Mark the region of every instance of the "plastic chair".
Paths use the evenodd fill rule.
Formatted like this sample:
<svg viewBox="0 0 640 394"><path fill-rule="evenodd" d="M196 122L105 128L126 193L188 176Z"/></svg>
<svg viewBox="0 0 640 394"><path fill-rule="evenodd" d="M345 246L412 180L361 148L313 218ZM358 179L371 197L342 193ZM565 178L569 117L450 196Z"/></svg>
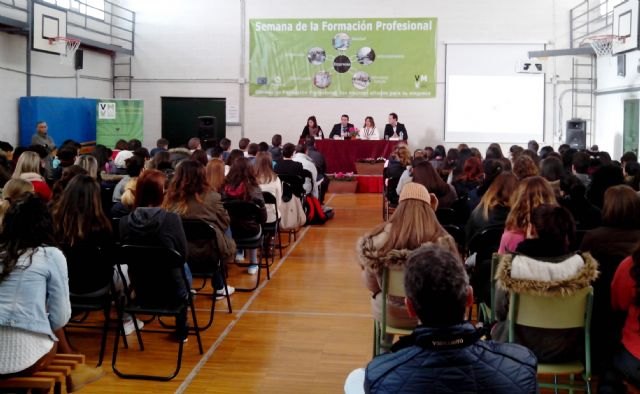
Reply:
<svg viewBox="0 0 640 394"><path fill-rule="evenodd" d="M251 288L236 288L236 291L243 292L247 292L254 291L259 286L262 268L266 268L267 274L267 279L270 280L270 267L265 257L264 248L264 236L262 228L262 208L254 202L239 200L228 200L224 202L224 206L231 218L233 238L238 249L257 249L262 252L258 254L258 268L255 285ZM258 233L248 236L240 236L233 226L236 221L248 222L252 222L258 226ZM235 265L246 267L251 263L240 263L236 262ZM261 261L265 258L265 264Z"/></svg>
<svg viewBox="0 0 640 394"><path fill-rule="evenodd" d="M199 294L212 297L209 320L207 324L201 327L203 331L210 327L213 322L216 300L216 295L215 291L208 293L200 292L206 285L208 279L213 289L213 279L215 275L221 275L224 287L224 291L229 313L232 313L232 307L230 297L227 291L226 273L223 262L220 256L218 247L215 228L211 224L199 219L182 219L182 223L186 238L190 247L203 247L212 252L205 256L189 251L187 261L193 277L203 279L202 285L197 289Z"/></svg>
<svg viewBox="0 0 640 394"><path fill-rule="evenodd" d="M497 270L498 265L500 261L500 256L502 256L497 253L493 253L491 261L490 280L490 302L488 306L485 302L478 303L478 310L479 316L478 320L482 322L486 325L488 325L496 321L495 311L496 309L496 283L495 274Z"/></svg>
<svg viewBox="0 0 640 394"><path fill-rule="evenodd" d="M266 205L273 205L274 209L275 209L276 219L274 222L270 222L264 223L262 227L264 232L270 239L269 245L274 251L271 255L272 263L274 262L275 249L279 249L280 257L281 259L283 257L282 252L282 242L281 235L279 229L280 218L276 196L269 192L262 191L262 195Z"/></svg>
<svg viewBox="0 0 640 394"><path fill-rule="evenodd" d="M516 324L531 327L551 329L559 329L584 328L585 347L584 364L579 360L564 363L544 364L538 363L538 375L554 375L554 383L539 382L540 387L546 388L565 389L571 392L575 389L585 390L590 394L591 366L590 332L593 295L593 287L587 287L570 296L545 296L511 293L509 309L509 342L514 342ZM573 382L576 374L581 374L585 382L584 387ZM557 376L570 376L570 384L565 384L558 383Z"/></svg>
<svg viewBox="0 0 640 394"><path fill-rule="evenodd" d="M123 245L119 248L118 259L118 270L125 284L125 293L126 301L123 307L119 308L120 320L123 312L131 314L140 348L144 352L144 346L136 318L137 314L156 316L160 317L165 316L176 317L186 315L190 310L193 327L188 330L187 335L196 335L200 354L203 354L203 350L195 308L186 273L184 259L176 250L164 247L135 245ZM178 348L176 366L173 372L169 375L155 375L123 373L116 367L120 335L120 331L117 331L112 359L112 368L115 374L121 378L164 381L168 381L174 378L179 373L181 366L184 341L178 337ZM127 286L120 266L127 263L131 285ZM166 333L172 331L162 330L154 330L145 328L144 333ZM186 299L179 296L178 290L184 285ZM179 278L174 274L179 271Z"/></svg>
<svg viewBox="0 0 640 394"><path fill-rule="evenodd" d="M383 271L382 280L382 290L381 294L382 300L382 306L381 321L379 322L374 319L374 356L380 354L382 349L387 350L391 347L391 343L385 342L385 336L390 334L396 336L410 335L412 330L392 326L387 323L387 296L405 297L404 282L404 269L389 268L385 267Z"/></svg>

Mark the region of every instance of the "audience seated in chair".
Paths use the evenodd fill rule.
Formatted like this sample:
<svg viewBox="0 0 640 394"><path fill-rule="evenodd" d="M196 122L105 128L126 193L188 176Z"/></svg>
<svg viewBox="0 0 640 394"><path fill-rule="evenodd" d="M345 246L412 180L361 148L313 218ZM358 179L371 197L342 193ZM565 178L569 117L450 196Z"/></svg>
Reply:
<svg viewBox="0 0 640 394"><path fill-rule="evenodd" d="M184 219L200 219L210 224L215 228L216 234L215 245L210 244L204 245L189 244L189 258L196 258L200 255L204 256L211 254L213 250L218 250L225 264L233 261L235 254L235 245L231 237L225 235L230 225L230 218L222 203L222 197L219 193L211 189L207 181L205 166L198 162L193 160L185 160L177 167L173 178L169 185L164 199L163 208L170 212L174 212ZM224 283L222 277L223 272L218 272L214 277L213 285L218 295L224 295ZM231 286L227 286L227 292L231 294L236 290Z"/></svg>
<svg viewBox="0 0 640 394"><path fill-rule="evenodd" d="M544 178L537 176L532 176L520 180L517 188L510 201L510 211L505 224L505 229L499 246L498 253L503 253L514 252L519 244L525 239L526 232L531 223L531 219L532 211L538 206L544 204L557 204L555 194L548 182Z"/></svg>
<svg viewBox="0 0 640 394"><path fill-rule="evenodd" d="M41 163L42 163L40 156L36 152L30 151L25 151L19 156L12 178L18 178L29 181L33 184L36 194L38 195L47 202L51 200L52 193L50 188L41 174L44 170Z"/></svg>
<svg viewBox="0 0 640 394"><path fill-rule="evenodd" d="M274 171L279 175L292 175L297 176L304 177L303 172L304 168L302 164L298 162L293 160L293 158L295 151L295 145L288 143L283 146L282 152L282 159L276 161L276 166L275 164Z"/></svg>
<svg viewBox="0 0 640 394"><path fill-rule="evenodd" d="M412 181L423 185L433 193L435 194L438 199L440 208L451 208L457 199L458 197L453 186L445 182L436 172L429 162L424 161L419 163L414 167L412 169Z"/></svg>
<svg viewBox="0 0 640 394"><path fill-rule="evenodd" d="M486 227L500 225L504 225L510 211L510 199L516 189L517 183L517 178L510 172L501 172L494 180L482 197L479 204L472 212L465 229L467 243L479 232Z"/></svg>
<svg viewBox="0 0 640 394"><path fill-rule="evenodd" d="M372 310L374 318L380 322L382 300L381 296L382 274L384 266L404 266L408 253L424 244L433 243L440 245L451 252L457 255L457 248L454 240L438 222L435 213L438 206L438 201L434 194L430 194L424 186L416 183L407 183L403 189L400 197L398 206L389 221L378 226L358 241L357 246L359 264L362 269L362 275L365 285L372 293ZM387 320L389 325L400 328L412 329L417 323L416 318L408 315L403 299L387 299ZM392 338L386 338L387 342Z"/></svg>
<svg viewBox="0 0 640 394"><path fill-rule="evenodd" d="M282 183L272 168L272 161L271 154L267 152L261 152L257 155L254 167L255 169L256 179L262 192L270 192L276 199L276 204L280 207L282 203L282 198L283 194ZM272 205L266 205L267 215L266 223L272 223L279 219L276 215L276 208Z"/></svg>
<svg viewBox="0 0 640 394"><path fill-rule="evenodd" d="M621 384L622 377L638 389L640 389L640 307L638 297L638 285L640 281L640 248L634 251L632 255L623 260L616 270L611 286L611 305L614 311L624 314L624 324L621 330L621 339L612 350L614 354L611 360L613 370L607 372L601 380L598 391L603 393L626 392Z"/></svg>
<svg viewBox="0 0 640 394"><path fill-rule="evenodd" d="M0 248L4 256L1 266L0 279L0 299L13 301L0 303L0 375L0 379L13 376L25 376L43 369L50 363L56 353L74 353L65 336L63 328L70 319L71 311L66 261L61 251L55 247L52 219L41 197L28 193L14 201L4 217ZM94 369L82 364L71 374L69 391L75 391L84 385L100 378L103 374L102 369Z"/></svg>
<svg viewBox="0 0 640 394"><path fill-rule="evenodd" d="M403 337L392 349L392 353L380 355L372 360L366 368L363 387L367 393L423 393L438 392L493 393L504 394L537 392L536 367L536 358L527 348L514 344L504 344L482 340L480 335L472 325L464 320L465 310L473 304L473 294L464 268L457 256L446 248L435 245L421 247L409 255L405 264L405 285L407 309L412 316L417 316L421 323L410 336ZM346 382L345 391L349 394L351 385L356 389L362 388L362 380L357 382L355 370Z"/></svg>
<svg viewBox="0 0 640 394"><path fill-rule="evenodd" d="M598 275L598 262L588 253L573 253L570 248L575 236L575 224L571 215L566 209L553 204L542 204L533 210L526 234L526 239L519 243L515 253L502 256L497 270L496 309L497 322L493 330L493 338L503 342L507 341L508 335L507 313L509 308L508 293L512 292L559 297L572 294L576 291L590 286ZM516 326L515 341L531 349L541 363L565 362L581 358L583 351L581 346L584 342L582 329L550 329Z"/></svg>
<svg viewBox="0 0 640 394"><path fill-rule="evenodd" d="M257 203L261 208L262 214L261 223L265 222L267 218L267 212L264 203L262 192L254 175L252 166L249 165L247 160L243 158L239 158L235 160L225 181L223 196L226 199L239 199L245 201L251 201ZM255 235L260 232L260 223L242 221L232 217L231 220L231 230L234 237L250 237ZM256 274L259 268L257 257L257 249L251 249L246 252L248 252L250 265L247 271L250 275ZM242 259L241 255L236 258ZM292 160L284 160L290 162Z"/></svg>
<svg viewBox="0 0 640 394"><path fill-rule="evenodd" d="M130 214L120 219L119 227L120 241L124 244L155 246L164 246L175 250L182 256L186 256L187 250L187 243L181 219L179 215L161 208L163 201L166 176L163 172L156 170L146 170L138 178L136 185L135 208ZM178 339L187 339L187 330L186 309L176 320ZM175 269L174 275L179 296L186 298L190 289L184 287L181 270ZM190 273L187 265L185 269L191 283Z"/></svg>

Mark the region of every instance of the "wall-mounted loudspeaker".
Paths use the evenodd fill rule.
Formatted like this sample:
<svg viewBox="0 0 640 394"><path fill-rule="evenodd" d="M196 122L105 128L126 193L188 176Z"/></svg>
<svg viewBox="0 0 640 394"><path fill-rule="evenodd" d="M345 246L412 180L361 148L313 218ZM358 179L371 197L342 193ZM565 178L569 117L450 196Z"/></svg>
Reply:
<svg viewBox="0 0 640 394"><path fill-rule="evenodd" d="M74 62L75 70L79 70L83 69L83 51L82 49L78 49L75 53L75 58Z"/></svg>
<svg viewBox="0 0 640 394"><path fill-rule="evenodd" d="M580 150L582 149L586 149L586 121L582 119L578 119L574 118L566 122L566 143L572 148Z"/></svg>

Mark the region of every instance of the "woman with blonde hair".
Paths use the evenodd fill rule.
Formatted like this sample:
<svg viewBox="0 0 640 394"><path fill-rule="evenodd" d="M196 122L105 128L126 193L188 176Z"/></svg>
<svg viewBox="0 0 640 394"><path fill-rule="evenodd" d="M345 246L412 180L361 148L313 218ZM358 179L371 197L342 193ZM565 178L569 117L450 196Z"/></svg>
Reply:
<svg viewBox="0 0 640 394"><path fill-rule="evenodd" d="M398 206L389 221L376 227L368 234L358 240L357 247L358 261L362 271L363 280L366 286L372 293L372 311L375 319L381 321L382 292L382 275L385 267L403 267L410 252L425 244L433 243L441 246L458 256L456 244L453 239L439 223L434 212L438 206L438 199L421 184L410 182L405 185L401 193ZM388 324L398 327L410 329L416 326L417 321L409 316L403 299L395 297L387 297L387 320Z"/></svg>
<svg viewBox="0 0 640 394"><path fill-rule="evenodd" d="M85 169L92 178L98 180L98 164L97 160L94 156L88 155L80 155L76 160L75 164Z"/></svg>
<svg viewBox="0 0 640 394"><path fill-rule="evenodd" d="M27 193L34 193L34 188L31 182L26 181L18 178L19 179L11 179L7 182L2 190L2 199L0 202L0 226L5 214L13 202L23 196Z"/></svg>
<svg viewBox="0 0 640 394"><path fill-rule="evenodd" d="M46 202L51 201L52 193L44 178L40 173L41 167L41 161L40 157L36 152L30 151L26 151L21 154L17 162L12 178L19 178L31 182L34 188L36 194L37 194Z"/></svg>
<svg viewBox="0 0 640 394"><path fill-rule="evenodd" d="M225 162L219 159L215 158L209 161L206 166L206 177L209 184L212 190L218 193L222 192L222 187L224 183L225 173Z"/></svg>
<svg viewBox="0 0 640 394"><path fill-rule="evenodd" d="M511 210L507 218L505 225L505 230L502 236L499 248L498 253L514 252L519 244L526 238L526 234L531 225L531 215L534 209L543 204L558 205L554 192L549 182L539 176L532 176L521 181L510 200Z"/></svg>
<svg viewBox="0 0 640 394"><path fill-rule="evenodd" d="M270 192L276 199L276 203L279 208L282 203L282 197L283 191L281 182L276 173L273 171L271 154L268 152L260 152L257 156L254 164L254 168L258 184L262 192ZM277 220L275 207L272 204L266 205L267 215L267 223L272 223Z"/></svg>

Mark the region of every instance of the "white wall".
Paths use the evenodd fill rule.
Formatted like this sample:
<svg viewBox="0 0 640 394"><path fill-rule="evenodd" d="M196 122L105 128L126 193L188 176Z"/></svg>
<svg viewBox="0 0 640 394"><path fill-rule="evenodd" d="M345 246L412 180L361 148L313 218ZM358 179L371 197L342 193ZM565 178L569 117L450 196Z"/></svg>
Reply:
<svg viewBox="0 0 640 394"><path fill-rule="evenodd" d="M84 69L79 71L79 78L76 82L76 74L73 65L59 64L59 56L32 51L32 71L31 96L84 97L107 98L112 97L112 87L111 56L88 50L84 50ZM0 129L0 140L7 141L15 145L18 140L18 99L26 95L26 53L27 37L22 35L14 35L0 32L0 118L2 122ZM53 136L59 141L64 140L64 136Z"/></svg>
<svg viewBox="0 0 640 394"><path fill-rule="evenodd" d="M626 54L626 75L622 77L617 75L617 59L613 57L605 57L598 60L597 65L598 93L596 101L596 128L597 132L596 141L600 149L609 151L615 160L622 155L623 120L624 100L640 98L640 51L635 50ZM618 92L623 89L629 91Z"/></svg>
<svg viewBox="0 0 640 394"><path fill-rule="evenodd" d="M121 3L136 12L136 25L133 97L145 100L145 143L151 146L160 135L161 125L160 96L226 97L228 104L245 104L241 115L242 127L227 127L227 133L235 143L242 133L255 141L269 141L274 133L280 133L288 140L297 140L308 115L315 114L325 130L336 123L341 113L348 113L357 124L367 115L373 115L379 123L384 123L389 112L398 112L401 122L406 124L414 147L440 143L443 138L444 114L444 42L549 42L549 48L568 48L568 11L579 0L559 0L535 2L528 0L457 0L407 0L400 2L377 0L326 0L310 9L309 2L294 0L246 0L246 21L253 18L392 17L422 16L438 18L438 53L437 76L439 82L435 99L346 99L266 98L249 97L247 86L240 85L237 80L248 76L249 64L241 68L242 28L242 2L238 0L191 0L179 2L168 0L128 0ZM553 85L547 84L546 131L545 142L552 143L554 110ZM567 59L550 59L547 64L548 78L556 74L567 81L571 74ZM473 61L491 62L491 59L469 59ZM248 59L248 40L245 53Z"/></svg>

